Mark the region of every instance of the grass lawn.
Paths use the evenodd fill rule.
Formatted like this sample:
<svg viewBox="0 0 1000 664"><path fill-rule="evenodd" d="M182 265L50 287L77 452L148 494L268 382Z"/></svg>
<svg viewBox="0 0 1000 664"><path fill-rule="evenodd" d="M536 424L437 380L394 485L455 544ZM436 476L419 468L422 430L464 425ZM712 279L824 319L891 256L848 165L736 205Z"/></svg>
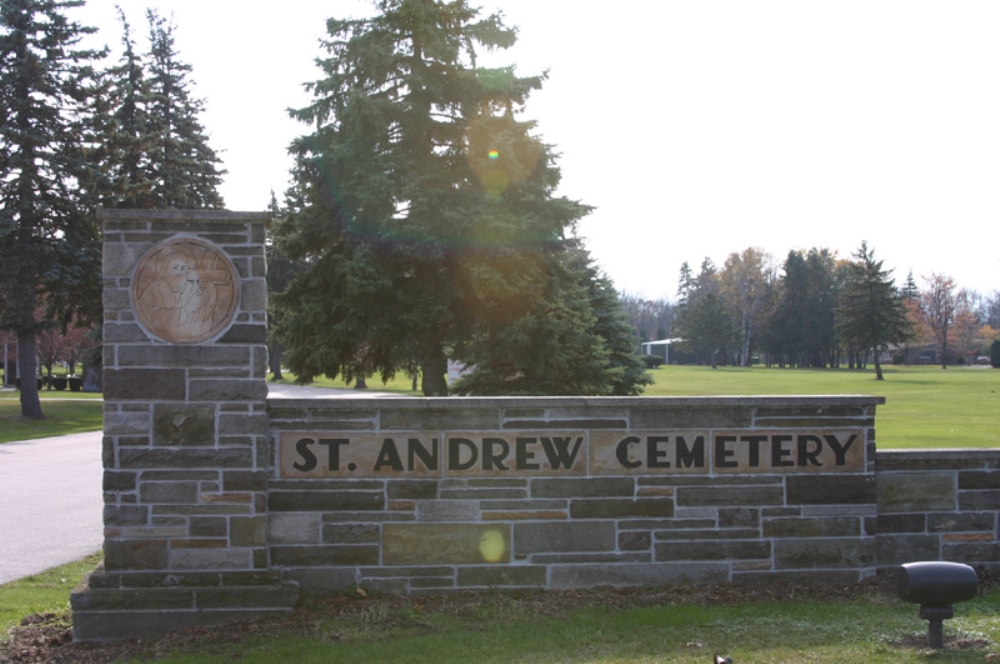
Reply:
<svg viewBox="0 0 1000 664"><path fill-rule="evenodd" d="M900 602L890 593L869 588L851 596L845 593L803 595L788 585L769 598L759 588L746 598L732 587L726 590L645 588L631 591L604 590L575 593L481 593L473 595L370 599L342 597L306 600L292 616L247 626L226 626L173 635L167 639L115 644L96 649L60 651L61 661L75 661L75 653L96 662L95 654L115 656L115 661L199 663L342 662L424 663L586 662L592 664L635 664L649 662L709 662L714 653L726 654L739 664L771 662L885 663L914 662L981 662L1000 645L1000 591L992 590L955 607L956 618L945 622L946 649L935 653L926 649L926 623L917 616L918 606ZM57 613L49 635L56 647L64 645L59 636L70 622L65 599L71 582L96 561L92 558L0 588L0 661L4 661L4 637L19 618L30 612Z"/></svg>
<svg viewBox="0 0 1000 664"><path fill-rule="evenodd" d="M101 430L103 423L103 402L101 393L92 393L43 390L39 392L42 404L42 409L46 419L39 421L21 419L20 414L20 393L15 390L0 390L0 443Z"/></svg>

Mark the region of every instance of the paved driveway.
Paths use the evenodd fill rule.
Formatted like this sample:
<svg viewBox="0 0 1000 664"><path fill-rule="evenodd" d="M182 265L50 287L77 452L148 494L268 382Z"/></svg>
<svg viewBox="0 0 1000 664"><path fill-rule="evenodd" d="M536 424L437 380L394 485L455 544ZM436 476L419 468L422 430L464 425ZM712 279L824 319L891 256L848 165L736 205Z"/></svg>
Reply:
<svg viewBox="0 0 1000 664"><path fill-rule="evenodd" d="M76 560L99 550L103 545L101 431L66 436L0 444L0 574L1 584Z"/></svg>

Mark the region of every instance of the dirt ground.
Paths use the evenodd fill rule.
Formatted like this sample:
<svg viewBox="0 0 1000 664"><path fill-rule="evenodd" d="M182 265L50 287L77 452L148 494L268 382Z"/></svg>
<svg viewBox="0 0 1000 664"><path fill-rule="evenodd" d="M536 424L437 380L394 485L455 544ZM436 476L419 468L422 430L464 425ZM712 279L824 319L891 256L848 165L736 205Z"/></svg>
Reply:
<svg viewBox="0 0 1000 664"><path fill-rule="evenodd" d="M388 609L416 608L420 611L437 611L459 616L470 614L483 604L487 594L471 592L446 593L415 598L399 597L368 598L362 592L307 602L308 606L284 616L240 621L218 626L183 629L160 638L96 643L74 643L66 615L34 615L24 619L8 643L0 645L0 663L35 663L39 662L97 664L128 658L150 659L179 649L210 650L254 637L296 633L308 634L317 621L369 611L375 603L389 604ZM509 595L521 614L558 618L580 608L600 606L621 609L683 603L698 605L722 605L756 601L790 599L847 599L895 593L889 581L873 579L863 583L847 585L788 583L628 588L608 588L568 591L539 591ZM986 643L945 643L946 648L984 647ZM994 579L982 578L980 588L994 586Z"/></svg>

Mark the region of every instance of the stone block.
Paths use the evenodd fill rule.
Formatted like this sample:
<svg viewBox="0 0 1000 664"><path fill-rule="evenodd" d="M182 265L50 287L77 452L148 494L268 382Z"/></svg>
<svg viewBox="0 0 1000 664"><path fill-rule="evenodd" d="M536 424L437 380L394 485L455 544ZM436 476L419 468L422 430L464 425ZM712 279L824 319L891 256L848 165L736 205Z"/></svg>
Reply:
<svg viewBox="0 0 1000 664"><path fill-rule="evenodd" d="M136 472L121 472L110 470L105 470L103 476L103 483L102 485L103 491L124 491L128 492L136 490L137 476Z"/></svg>
<svg viewBox="0 0 1000 664"><path fill-rule="evenodd" d="M812 475L790 476L786 479L787 493L788 505L875 504L877 499L876 478L872 473L864 475Z"/></svg>
<svg viewBox="0 0 1000 664"><path fill-rule="evenodd" d="M293 608L298 601L299 593L298 587L294 584L288 583L277 586L249 587L205 588L196 589L195 594L195 602L198 609L218 609L277 608L289 610Z"/></svg>
<svg viewBox="0 0 1000 664"><path fill-rule="evenodd" d="M190 524L189 531L192 537L226 537L228 533L227 519L223 517L196 516L190 519Z"/></svg>
<svg viewBox="0 0 1000 664"><path fill-rule="evenodd" d="M502 524L387 524L383 526L382 543L383 564L388 565L427 565L500 563L509 562L511 551L511 530L509 525Z"/></svg>
<svg viewBox="0 0 1000 664"><path fill-rule="evenodd" d="M265 344L267 340L267 329L266 325L258 324L243 324L235 323L218 339L217 344Z"/></svg>
<svg viewBox="0 0 1000 664"><path fill-rule="evenodd" d="M953 511L957 508L956 495L956 477L954 473L883 473L878 476L877 489L879 514L901 512L910 513L930 511Z"/></svg>
<svg viewBox="0 0 1000 664"><path fill-rule="evenodd" d="M535 498L576 498L599 497L631 497L635 495L635 480L631 478L591 478L540 479L533 479L530 484L531 496Z"/></svg>
<svg viewBox="0 0 1000 664"><path fill-rule="evenodd" d="M727 407L694 407L676 408L632 408L630 423L633 430L671 430L717 428L749 428L753 425L751 409L737 406Z"/></svg>
<svg viewBox="0 0 1000 664"><path fill-rule="evenodd" d="M647 551L651 550L652 542L652 537L651 533L643 531L625 531L618 534L618 546L621 551Z"/></svg>
<svg viewBox="0 0 1000 664"><path fill-rule="evenodd" d="M784 504L784 488L776 485L766 486L735 486L723 488L708 486L703 487L693 486L678 487L676 494L676 501L678 506L709 506L730 507L780 505Z"/></svg>
<svg viewBox="0 0 1000 664"><path fill-rule="evenodd" d="M387 482L387 495L390 500L424 500L437 498L438 484L437 480L399 480Z"/></svg>
<svg viewBox="0 0 1000 664"><path fill-rule="evenodd" d="M717 563L691 562L687 563L634 564L552 565L550 587L556 589L589 588L600 586L640 586L649 585L664 586L717 583L728 581L729 572L727 563Z"/></svg>
<svg viewBox="0 0 1000 664"><path fill-rule="evenodd" d="M500 431L500 412L498 408L455 407L400 408L387 408L381 411L380 426L383 431L438 431L442 430L459 431Z"/></svg>
<svg viewBox="0 0 1000 664"><path fill-rule="evenodd" d="M180 446L195 445L210 446L215 444L215 406L206 404L170 404L161 403L153 405L153 445L162 446Z"/></svg>
<svg viewBox="0 0 1000 664"><path fill-rule="evenodd" d="M510 588L517 587L532 587L541 588L545 586L547 574L545 568L541 566L498 566L494 567L474 566L472 567L459 567L457 578L457 586L464 587Z"/></svg>
<svg viewBox="0 0 1000 664"><path fill-rule="evenodd" d="M249 378L245 380L237 380L191 379L189 387L189 397L191 401L262 401L266 399L268 390L266 382L262 380Z"/></svg>
<svg viewBox="0 0 1000 664"><path fill-rule="evenodd" d="M590 521L588 522L565 522L519 523L514 525L514 552L519 555L527 555L550 552L575 552L614 551L616 547L616 529L613 521Z"/></svg>
<svg viewBox="0 0 1000 664"><path fill-rule="evenodd" d="M149 521L149 510L148 506L128 505L117 506L111 505L106 505L103 509L103 518L105 526L116 526L120 527L148 525Z"/></svg>
<svg viewBox="0 0 1000 664"><path fill-rule="evenodd" d="M273 565L280 567L318 567L341 566L373 565L379 563L379 550L377 546L369 545L331 545L309 546L282 546L271 546L271 561Z"/></svg>
<svg viewBox="0 0 1000 664"><path fill-rule="evenodd" d="M380 542L381 532L379 526L372 524L328 524L323 527L322 534L322 542L328 544L376 544Z"/></svg>
<svg viewBox="0 0 1000 664"><path fill-rule="evenodd" d="M168 568L168 544L166 540L115 540L106 538L104 544L105 566L108 571L135 570L141 571L163 569Z"/></svg>
<svg viewBox="0 0 1000 664"><path fill-rule="evenodd" d="M179 570L209 570L214 569L229 570L252 569L251 553L249 549L223 548L186 548L186 549L173 549L170 554L171 568Z"/></svg>
<svg viewBox="0 0 1000 664"><path fill-rule="evenodd" d="M757 559L770 559L772 550L770 541L737 540L739 541L728 541L662 542L654 545L655 559L659 562L682 561L715 561Z"/></svg>
<svg viewBox="0 0 1000 664"><path fill-rule="evenodd" d="M959 474L959 480L958 484L959 490L1000 490L1000 471L961 471Z"/></svg>
<svg viewBox="0 0 1000 664"><path fill-rule="evenodd" d="M958 500L958 506L960 510L967 511L990 510L1000 510L1000 490L985 490L981 491L963 491L959 493Z"/></svg>
<svg viewBox="0 0 1000 664"><path fill-rule="evenodd" d="M384 494L380 492L342 491L271 491L268 496L268 506L270 511L379 511L383 509L385 503Z"/></svg>
<svg viewBox="0 0 1000 664"><path fill-rule="evenodd" d="M267 532L268 521L266 517L258 515L245 517L241 516L230 517L230 530L229 541L232 546L239 547L262 547L268 543Z"/></svg>
<svg viewBox="0 0 1000 664"><path fill-rule="evenodd" d="M927 530L932 533L937 532L943 532L994 531L996 524L996 511L978 512L938 513L931 513L927 515Z"/></svg>
<svg viewBox="0 0 1000 664"><path fill-rule="evenodd" d="M138 448L119 449L119 464L122 469L171 468L183 469L246 468L253 466L253 455L251 450L233 448L217 449L195 448L158 448L152 449Z"/></svg>
<svg viewBox="0 0 1000 664"><path fill-rule="evenodd" d="M776 569L798 569L859 568L870 567L876 565L876 543L873 538L857 539L828 539L774 540L774 554Z"/></svg>
<svg viewBox="0 0 1000 664"><path fill-rule="evenodd" d="M298 583L302 595L320 595L340 592L356 586L355 567L340 567L338 568L298 568L290 569L285 572L285 577L290 581ZM395 594L405 594L405 585L402 590L398 590ZM370 590L368 584L364 582L365 587Z"/></svg>
<svg viewBox="0 0 1000 664"><path fill-rule="evenodd" d="M849 538L861 535L862 523L861 519L848 517L826 518L812 517L814 518L783 518L765 519L763 525L763 537L781 538L843 537Z"/></svg>
<svg viewBox="0 0 1000 664"><path fill-rule="evenodd" d="M198 484L194 482L142 482L140 486L140 500L145 503L154 504L192 504L197 502L198 494Z"/></svg>
<svg viewBox="0 0 1000 664"><path fill-rule="evenodd" d="M908 535L880 534L877 538L877 562L880 567L894 566L911 562L929 560L941 560L940 537L935 535Z"/></svg>
<svg viewBox="0 0 1000 664"><path fill-rule="evenodd" d="M73 611L107 611L130 610L166 610L189 609L193 607L194 592L190 589L172 588L128 589L103 589L90 588L89 592L72 594L71 599Z"/></svg>
<svg viewBox="0 0 1000 664"><path fill-rule="evenodd" d="M603 519L665 517L672 517L674 513L674 504L671 498L652 498L628 499L600 498L592 499L572 500L570 506L570 517L576 519Z"/></svg>
<svg viewBox="0 0 1000 664"><path fill-rule="evenodd" d="M760 524L760 510L747 508L720 508L718 511L718 522L720 528L737 528L758 527Z"/></svg>
<svg viewBox="0 0 1000 664"><path fill-rule="evenodd" d="M106 401L184 401L187 395L187 388L184 370L163 368L151 369L114 369L105 367L103 377L103 394Z"/></svg>
<svg viewBox="0 0 1000 664"><path fill-rule="evenodd" d="M910 513L899 513L895 514L880 514L877 519L877 529L879 534L908 533L924 533L927 529L927 515L920 513L908 514Z"/></svg>
<svg viewBox="0 0 1000 664"><path fill-rule="evenodd" d="M266 471L260 470L227 470L222 473L224 491L265 491L268 486L268 480Z"/></svg>
<svg viewBox="0 0 1000 664"><path fill-rule="evenodd" d="M417 521L433 522L476 521L480 520L480 514L479 501L471 500L421 500L416 502Z"/></svg>
<svg viewBox="0 0 1000 664"><path fill-rule="evenodd" d="M319 544L321 540L321 517L319 513L279 513L271 514L268 519L268 540L274 544Z"/></svg>

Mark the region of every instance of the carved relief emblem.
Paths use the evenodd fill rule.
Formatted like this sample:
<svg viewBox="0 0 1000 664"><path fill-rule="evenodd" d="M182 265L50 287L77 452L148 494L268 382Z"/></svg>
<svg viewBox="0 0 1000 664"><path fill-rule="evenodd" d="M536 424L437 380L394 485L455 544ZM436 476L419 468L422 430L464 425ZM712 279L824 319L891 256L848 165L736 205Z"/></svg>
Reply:
<svg viewBox="0 0 1000 664"><path fill-rule="evenodd" d="M177 344L199 343L216 337L228 327L234 318L239 302L239 278L232 264L223 251L206 241L193 237L181 237L159 243L147 252L138 263L131 286L132 307L137 319L144 329L161 340Z"/></svg>

